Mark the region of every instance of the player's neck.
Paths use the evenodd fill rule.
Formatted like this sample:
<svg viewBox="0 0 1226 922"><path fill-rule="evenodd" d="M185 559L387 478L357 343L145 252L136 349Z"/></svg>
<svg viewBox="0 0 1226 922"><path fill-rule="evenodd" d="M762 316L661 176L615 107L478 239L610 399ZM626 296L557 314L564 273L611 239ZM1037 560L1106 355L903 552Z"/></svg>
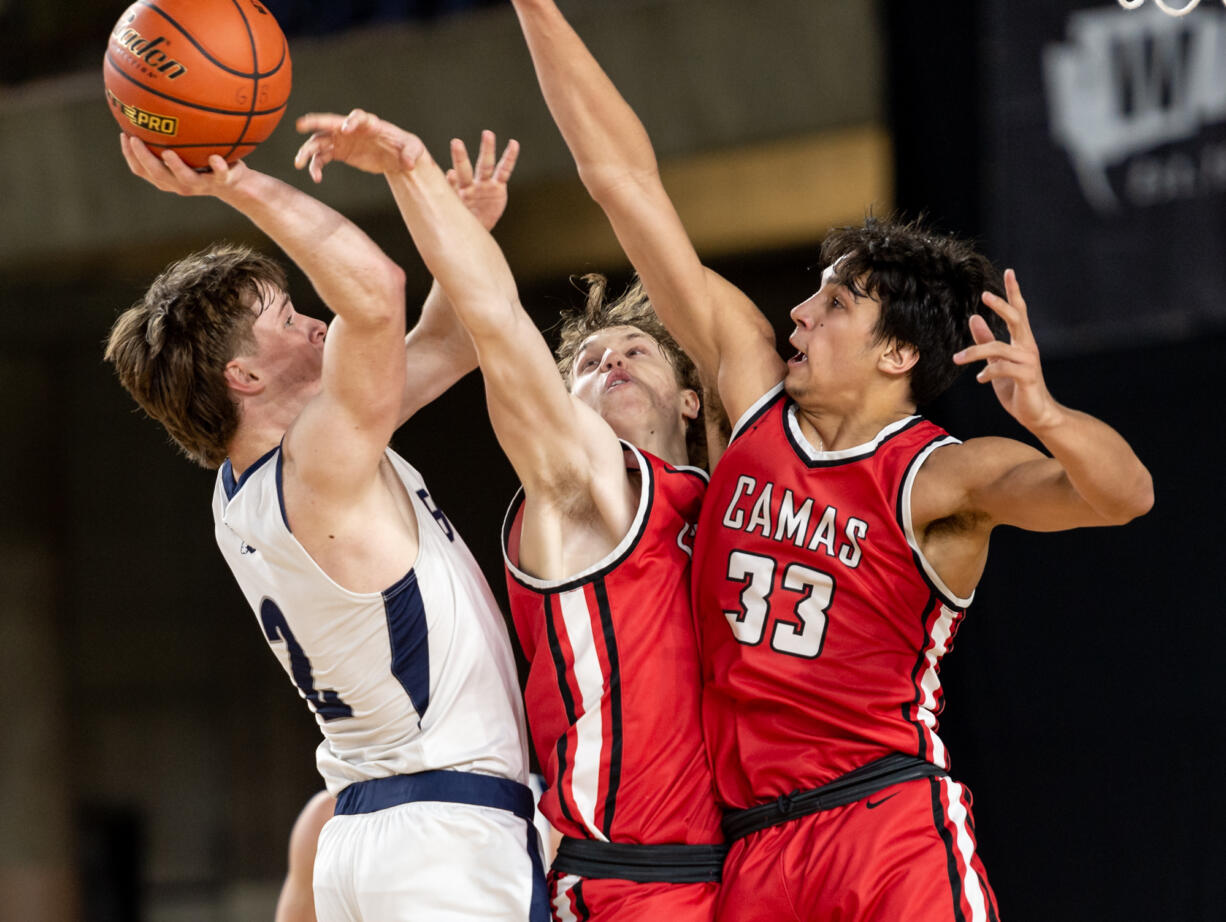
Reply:
<svg viewBox="0 0 1226 922"><path fill-rule="evenodd" d="M797 405L797 419L803 435L817 450L827 452L840 451L871 442L885 427L915 414L915 407L911 404L890 403L882 406L845 409Z"/></svg>
<svg viewBox="0 0 1226 922"><path fill-rule="evenodd" d="M269 430L258 432L243 432L240 425L240 431L226 448L234 477L238 479L253 464L279 444L284 435L283 431L279 433Z"/></svg>
<svg viewBox="0 0 1226 922"><path fill-rule="evenodd" d="M265 393L240 401L238 428L228 448L230 460L236 476L280 443L311 397L305 393L297 394L282 394L277 397Z"/></svg>
<svg viewBox="0 0 1226 922"><path fill-rule="evenodd" d="M689 466L688 448L684 432L672 427L654 427L644 424L633 432L618 435L641 450L647 452L673 466Z"/></svg>

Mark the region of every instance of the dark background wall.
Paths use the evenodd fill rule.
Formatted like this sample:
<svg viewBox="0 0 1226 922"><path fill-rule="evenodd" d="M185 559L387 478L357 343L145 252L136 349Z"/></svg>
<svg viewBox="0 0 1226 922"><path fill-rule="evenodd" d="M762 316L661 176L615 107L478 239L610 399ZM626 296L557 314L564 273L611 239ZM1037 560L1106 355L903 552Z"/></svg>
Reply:
<svg viewBox="0 0 1226 922"><path fill-rule="evenodd" d="M1048 384L1059 400L1107 419L1128 437L1155 475L1156 509L1127 528L1048 535L999 532L983 583L943 673L949 703L941 725L958 775L976 794L977 837L1006 919L1226 920L1224 803L1215 783L1226 745L1215 719L1223 704L1219 575L1225 570L1216 469L1223 445L1217 390L1226 331L1220 319L1225 200L1211 167L1226 114L1210 97L1180 138L1135 141L1105 167L1121 207L1105 213L1086 196L1068 147L1056 137L1044 63L1052 46L1080 43L1067 3L766 1L751 7L722 0L573 1L566 5L664 151L666 175L709 262L752 295L786 334L786 310L816 288L816 247L826 227L895 205L979 240L998 263L1017 267L1039 328ZM0 672L10 693L10 732L0 762L0 917L35 920L241 920L269 918L292 817L320 783L312 765L318 730L266 647L212 542L208 503L213 475L177 458L159 429L135 413L99 357L109 323L167 259L218 235L260 240L208 203L162 200L122 172L94 73L98 32L118 16L63 0L45 5L0 4L3 235L0 239L0 415L4 434L0 456ZM359 104L427 128L430 142L487 124L521 137L526 153L499 237L520 277L524 301L544 328L580 299L566 274L602 268L623 281L627 270L579 188L546 114L508 9L393 11L397 4L288 4L278 15L295 26L296 104L304 109ZM515 484L486 422L476 375L413 420L396 438L502 591L496 527ZM410 271L411 300L427 282L381 186L340 179L317 192L356 219ZM956 435L1020 434L986 390L964 379L930 413ZM1141 72L1153 75L1166 26L1103 1L1090 9L1118 49L1139 40ZM1122 121L1138 108L1118 57L1105 60ZM1172 75L1158 73L1159 108L1179 112L1191 93ZM296 142L282 130L251 161L273 171ZM1226 15L1209 5L1182 21L1192 36L1212 35ZM1158 164L1179 194L1160 200L1140 194ZM1202 182L1180 185L1180 157L1211 164ZM372 49L390 49L385 82L371 80ZM319 309L300 275L294 278L301 307ZM774 184L783 164L801 164L785 186ZM842 187L855 206L829 198ZM459 76L445 64L465 54ZM396 88L408 72L416 92Z"/></svg>
<svg viewBox="0 0 1226 922"><path fill-rule="evenodd" d="M995 537L985 577L943 674L950 702L943 726L957 772L976 792L976 832L1006 919L1226 919L1224 804L1215 789L1226 745L1213 717L1224 702L1221 651L1226 638L1216 584L1226 560L1220 529L1219 457L1226 446L1216 391L1226 330L1220 318L1226 257L1226 195L1209 180L1167 199L1128 199L1128 175L1184 158L1195 163L1219 142L1223 114L1192 117L1179 134L1160 139L1136 127L1137 98L1150 94L1172 121L1187 102L1194 43L1226 27L1221 8L1200 9L1177 25L1151 8L1130 13L1108 4L953 2L937 4L886 3L891 120L897 159L896 202L909 212L926 211L941 225L979 238L998 264L1015 266L1031 307L1049 387L1058 400L1102 417L1124 433L1153 472L1157 500L1151 514L1124 528L1040 535L1004 530ZM1072 42L1079 12L1112 33L1083 90L1107 95L1101 124L1084 126L1088 142L1112 127L1122 138L1108 175L1120 200L1114 210L1097 208L1084 193L1052 126L1053 88L1043 73L1053 48ZM958 434L1021 434L986 392L964 379L931 413ZM1176 54L1164 57L1174 27Z"/></svg>

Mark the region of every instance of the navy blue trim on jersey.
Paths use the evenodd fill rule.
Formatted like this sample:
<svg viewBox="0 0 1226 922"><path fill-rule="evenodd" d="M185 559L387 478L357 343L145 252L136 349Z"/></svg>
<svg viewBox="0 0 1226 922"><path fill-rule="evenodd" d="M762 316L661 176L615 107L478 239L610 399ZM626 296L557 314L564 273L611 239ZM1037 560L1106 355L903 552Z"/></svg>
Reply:
<svg viewBox="0 0 1226 922"><path fill-rule="evenodd" d="M534 800L531 790L525 785L507 778L468 772L445 770L433 770L410 774L395 775L355 782L346 787L338 794L334 814L339 815L365 814L406 803L426 801L454 803L499 809L509 812L531 824L534 818Z"/></svg>
<svg viewBox="0 0 1226 922"><path fill-rule="evenodd" d="M280 452L277 457L276 468L276 489L279 506L283 522L287 530L292 533L288 520L284 499L283 484L283 461L284 453Z"/></svg>
<svg viewBox="0 0 1226 922"><path fill-rule="evenodd" d="M640 487L640 505L636 510L635 520L640 529L628 542L625 535L617 544L626 543L624 551L597 569L586 571L572 578L557 582L537 581L548 585L541 585L524 581L519 575L517 561L507 568L507 573L518 584L538 594L559 594L601 580L612 572L633 554L646 531L654 505L656 474L651 458L623 441L642 461L639 471L643 475ZM511 562L507 552L511 530L524 500L524 491L522 487L516 493L504 521L502 541L504 561ZM638 508L642 509L641 521L638 516Z"/></svg>
<svg viewBox="0 0 1226 922"><path fill-rule="evenodd" d="M602 578L594 583L593 590L596 598L609 667L609 683L608 694L610 705L610 756L602 831L606 837L612 838L612 829L616 802L620 786L623 743L623 729L620 660L614 626L605 583Z"/></svg>
<svg viewBox="0 0 1226 922"><path fill-rule="evenodd" d="M573 727L577 722L575 703L567 678L568 672L554 621L555 613L554 597L546 594L544 601L544 618L548 644L560 693L563 701L568 727ZM558 768L558 798L560 809L565 818L578 826L582 826L571 811L567 798L561 787L561 779L565 778L568 767L567 760L567 732L559 735L556 746L556 753Z"/></svg>
<svg viewBox="0 0 1226 922"><path fill-rule="evenodd" d="M934 822L945 847L947 868L953 902L953 911L955 922L966 922L965 914L962 909L962 882L959 876L957 862L952 835L947 827L944 808L940 798L940 779L933 778L929 780L930 786ZM973 869L968 866L968 873L973 873Z"/></svg>
<svg viewBox="0 0 1226 922"><path fill-rule="evenodd" d="M267 452L246 469L241 477L236 480L233 474L233 468L229 457L224 461L220 470L223 488L228 500L232 500L236 494L252 475L258 469L281 447L278 445Z"/></svg>
<svg viewBox="0 0 1226 922"><path fill-rule="evenodd" d="M418 716L418 727L429 705L430 687L430 667L428 627L422 598L415 572L411 570L397 584L382 593L388 627L391 655L391 671L408 695Z"/></svg>
<svg viewBox="0 0 1226 922"><path fill-rule="evenodd" d="M948 434L943 432L936 435L918 449L905 468L896 487L897 493L895 508L895 519L906 539L908 532L905 522L903 506L904 487L911 477L912 471L919 460L934 443L951 438ZM962 602L952 598L947 591L936 585L929 575L918 551L907 542L916 569L921 578L929 588L948 608L957 613L965 612L966 607ZM915 539L918 544L919 536L915 534Z"/></svg>
<svg viewBox="0 0 1226 922"><path fill-rule="evenodd" d="M840 452L815 451L812 446L799 441L789 422L789 409L796 406L795 402L788 399L780 410L779 421L788 442L791 446L797 458L809 469L822 469L858 462L871 457L887 443L895 437L926 420L920 416L914 416L882 438L880 433L871 441L865 444L865 450L853 455L844 455ZM837 457L811 458L810 453L817 453L825 456L834 455Z"/></svg>
<svg viewBox="0 0 1226 922"><path fill-rule="evenodd" d="M528 922L550 922L551 916L547 882L543 865L541 845L538 831L532 821L526 821L527 847L531 864L533 885L530 900Z"/></svg>

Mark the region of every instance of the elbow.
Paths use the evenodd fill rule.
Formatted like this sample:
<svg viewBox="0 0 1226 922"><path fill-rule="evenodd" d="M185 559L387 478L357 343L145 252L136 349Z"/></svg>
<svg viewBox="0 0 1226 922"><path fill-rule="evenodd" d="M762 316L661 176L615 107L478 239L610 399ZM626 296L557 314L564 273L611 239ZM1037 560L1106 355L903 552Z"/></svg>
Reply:
<svg viewBox="0 0 1226 922"><path fill-rule="evenodd" d="M631 170L624 167L611 167L591 166L579 168L579 176L590 197L604 210L628 198L639 198L642 189L650 185L661 185L661 180L653 160L649 168Z"/></svg>
<svg viewBox="0 0 1226 922"><path fill-rule="evenodd" d="M1139 517L1149 512L1153 507L1155 499L1152 476L1146 469L1140 484L1134 492L1134 505L1130 519Z"/></svg>
<svg viewBox="0 0 1226 922"><path fill-rule="evenodd" d="M1128 491L1120 497L1120 501L1108 517L1111 525L1123 525L1146 514L1152 509L1155 500L1152 477L1148 471L1143 468L1136 481Z"/></svg>
<svg viewBox="0 0 1226 922"><path fill-rule="evenodd" d="M406 272L391 259L385 257L367 269L359 283L364 291L364 301L373 315L380 314L392 319L403 318L405 309Z"/></svg>

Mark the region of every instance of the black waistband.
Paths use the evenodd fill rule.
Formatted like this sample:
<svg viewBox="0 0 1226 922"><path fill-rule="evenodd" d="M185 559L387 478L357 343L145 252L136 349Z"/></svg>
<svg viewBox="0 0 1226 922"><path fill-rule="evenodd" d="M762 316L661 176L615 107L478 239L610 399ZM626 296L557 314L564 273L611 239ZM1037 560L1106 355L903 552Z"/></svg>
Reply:
<svg viewBox="0 0 1226 922"><path fill-rule="evenodd" d="M825 785L804 792L796 791L762 805L725 813L722 824L725 836L730 842L760 830L824 810L856 802L885 788L905 781L947 774L945 770L931 763L913 756L892 754L854 770Z"/></svg>
<svg viewBox="0 0 1226 922"><path fill-rule="evenodd" d="M408 802L438 801L496 808L508 811L532 824L534 815L534 800L531 790L526 786L506 778L459 771L435 770L406 775L397 775L352 783L338 793L335 811L337 815L367 813Z"/></svg>
<svg viewBox="0 0 1226 922"><path fill-rule="evenodd" d="M668 844L656 845L636 845L563 837L552 866L553 871L594 879L617 879L635 882L696 883L720 881L727 846L721 844L701 845Z"/></svg>

